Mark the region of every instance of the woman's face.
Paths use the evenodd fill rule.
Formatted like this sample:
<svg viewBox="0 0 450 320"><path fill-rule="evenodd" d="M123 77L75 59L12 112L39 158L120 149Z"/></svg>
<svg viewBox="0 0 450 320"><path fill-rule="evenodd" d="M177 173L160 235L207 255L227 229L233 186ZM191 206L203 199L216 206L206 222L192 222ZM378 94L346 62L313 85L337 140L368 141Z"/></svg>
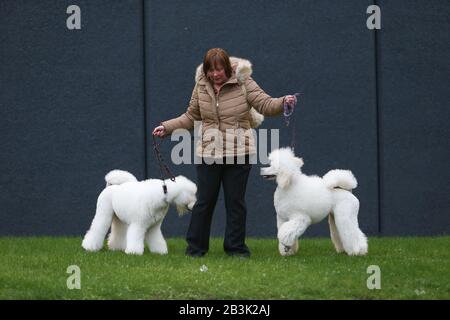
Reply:
<svg viewBox="0 0 450 320"><path fill-rule="evenodd" d="M227 81L228 79L226 75L224 67L220 64L216 64L213 68L209 70L207 75L209 79L211 79L215 85L221 85Z"/></svg>

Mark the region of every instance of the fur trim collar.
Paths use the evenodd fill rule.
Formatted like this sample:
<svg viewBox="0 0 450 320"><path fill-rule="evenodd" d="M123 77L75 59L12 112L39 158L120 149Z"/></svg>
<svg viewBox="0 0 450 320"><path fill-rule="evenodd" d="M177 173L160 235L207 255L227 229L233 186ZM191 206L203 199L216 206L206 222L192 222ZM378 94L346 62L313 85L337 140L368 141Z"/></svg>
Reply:
<svg viewBox="0 0 450 320"><path fill-rule="evenodd" d="M230 57L230 59L231 65L233 69L237 80L240 84L243 83L251 76L252 72L252 65L250 61L248 60L236 57ZM204 73L203 70L203 63L197 67L195 77L195 81L198 82L203 78L206 78Z"/></svg>

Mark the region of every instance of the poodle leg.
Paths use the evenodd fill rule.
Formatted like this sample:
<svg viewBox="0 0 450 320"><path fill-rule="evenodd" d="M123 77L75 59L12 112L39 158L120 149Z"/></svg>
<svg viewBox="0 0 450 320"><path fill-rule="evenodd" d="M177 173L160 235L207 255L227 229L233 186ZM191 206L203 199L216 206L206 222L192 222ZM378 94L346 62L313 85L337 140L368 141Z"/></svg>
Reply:
<svg viewBox="0 0 450 320"><path fill-rule="evenodd" d="M334 212L334 216L338 233L345 251L349 255L366 255L368 248L366 236L362 232L359 227L357 218L359 209L359 200L352 195L341 201L335 206Z"/></svg>
<svg viewBox="0 0 450 320"><path fill-rule="evenodd" d="M328 219L330 230L331 239L334 245L337 252L340 253L344 251L344 249L336 227L336 224L334 218L333 213L330 213L328 217Z"/></svg>
<svg viewBox="0 0 450 320"><path fill-rule="evenodd" d="M145 237L146 242L149 248L150 252L159 254L164 255L168 253L168 249L167 244L162 234L161 229L161 222L159 222L148 230Z"/></svg>
<svg viewBox="0 0 450 320"><path fill-rule="evenodd" d="M278 230L278 238L280 243L279 247L281 256L290 255L295 253L298 249L298 243L296 243L299 237L304 233L307 228L311 223L311 219L306 215L300 215L293 219L289 220L289 221L282 224Z"/></svg>
<svg viewBox="0 0 450 320"><path fill-rule="evenodd" d="M111 228L111 232L109 235L108 242L108 246L110 250L118 250L122 251L126 249L126 240L128 225L120 220L116 215L113 215L112 223Z"/></svg>
<svg viewBox="0 0 450 320"><path fill-rule="evenodd" d="M289 220L282 218L278 213L277 215L277 228L278 230L281 226L283 224Z"/></svg>
<svg viewBox="0 0 450 320"><path fill-rule="evenodd" d="M132 223L128 228L127 233L126 246L125 253L129 254L133 254L142 255L144 251L144 241L145 235L147 228L147 226L143 226L139 224L135 223Z"/></svg>
<svg viewBox="0 0 450 320"><path fill-rule="evenodd" d="M111 224L114 213L111 202L111 195L108 189L105 189L99 196L97 203L97 207L95 216L90 227L83 240L82 245L83 248L88 251L96 251L100 250L103 246L103 242Z"/></svg>
<svg viewBox="0 0 450 320"><path fill-rule="evenodd" d="M286 246L279 242L278 247L279 251L281 255L286 256L294 255L298 250L298 240L295 240L293 246ZM277 214L277 229L279 230L282 224L283 224L288 221Z"/></svg>

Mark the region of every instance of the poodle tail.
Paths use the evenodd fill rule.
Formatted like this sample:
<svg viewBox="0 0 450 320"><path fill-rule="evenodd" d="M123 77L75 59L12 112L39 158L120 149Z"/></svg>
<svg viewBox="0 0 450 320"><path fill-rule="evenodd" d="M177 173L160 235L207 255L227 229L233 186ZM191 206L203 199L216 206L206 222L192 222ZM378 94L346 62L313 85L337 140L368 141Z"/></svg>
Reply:
<svg viewBox="0 0 450 320"><path fill-rule="evenodd" d="M352 172L348 170L334 169L336 170L331 170L323 176L323 180L325 184L329 189L340 188L344 189L349 191L357 187L357 181Z"/></svg>
<svg viewBox="0 0 450 320"><path fill-rule="evenodd" d="M122 183L133 181L137 181L136 177L130 173L126 171L122 170L112 170L105 176L106 186L124 184Z"/></svg>

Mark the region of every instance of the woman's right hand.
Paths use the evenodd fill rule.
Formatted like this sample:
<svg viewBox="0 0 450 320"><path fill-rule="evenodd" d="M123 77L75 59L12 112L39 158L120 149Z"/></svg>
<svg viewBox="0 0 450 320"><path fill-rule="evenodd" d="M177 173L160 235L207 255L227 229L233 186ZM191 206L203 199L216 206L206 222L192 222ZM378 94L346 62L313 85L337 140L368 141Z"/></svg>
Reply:
<svg viewBox="0 0 450 320"><path fill-rule="evenodd" d="M166 135L166 130L164 126L162 125L155 127L152 133L154 136L163 137Z"/></svg>

